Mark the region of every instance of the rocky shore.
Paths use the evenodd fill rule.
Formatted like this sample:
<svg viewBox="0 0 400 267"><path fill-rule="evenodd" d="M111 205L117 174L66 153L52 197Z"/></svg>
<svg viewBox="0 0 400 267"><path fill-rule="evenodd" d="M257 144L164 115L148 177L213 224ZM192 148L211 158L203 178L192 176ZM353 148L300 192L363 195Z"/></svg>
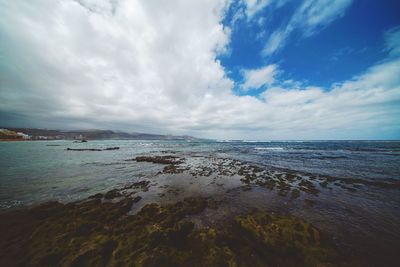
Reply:
<svg viewBox="0 0 400 267"><path fill-rule="evenodd" d="M318 229L298 218L290 216L278 216L258 211L238 216L215 227L197 227L191 220L191 216L200 215L207 209L218 209L218 203L208 198L187 198L182 201L170 205L146 204L136 215L128 215L130 208L142 199L135 197L125 197L112 201L122 195L115 191L110 193L96 195L87 200L68 204L53 202L47 203L28 209L9 212L0 216L1 245L0 266L7 266L329 266L337 257L334 247L325 240ZM146 188L144 183L133 188Z"/></svg>
<svg viewBox="0 0 400 267"><path fill-rule="evenodd" d="M275 198L304 203L305 207L317 204L320 191L342 190L351 194L367 186L382 187L397 186L393 181L384 181L377 183L370 181L317 176L272 170L232 159L194 154L178 155L169 151L156 155L145 155L126 160L126 164L143 164L143 168L152 167L159 168L157 174L106 192L93 195L86 199L69 203L48 202L38 206L0 213L0 266L363 266L354 262L349 263L339 251L331 236L301 218L286 213L278 214L274 212L256 208L238 210L233 212L225 207L230 201L229 194L237 195L262 189L275 193Z"/></svg>

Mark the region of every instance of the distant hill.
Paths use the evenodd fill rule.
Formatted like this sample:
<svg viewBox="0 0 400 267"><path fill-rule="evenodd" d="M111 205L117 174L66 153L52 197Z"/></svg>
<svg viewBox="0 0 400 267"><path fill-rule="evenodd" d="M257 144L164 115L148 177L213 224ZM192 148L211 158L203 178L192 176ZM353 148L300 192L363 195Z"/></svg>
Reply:
<svg viewBox="0 0 400 267"><path fill-rule="evenodd" d="M69 139L71 140L76 139L97 140L114 139L137 140L191 140L189 141L202 140L201 139L186 135L182 136L166 135L155 134L141 133L129 133L116 131L106 130L74 130L68 131L47 129L29 128L18 128L2 127L11 131L16 132L20 132L29 135L33 139Z"/></svg>
<svg viewBox="0 0 400 267"><path fill-rule="evenodd" d="M7 129L0 128L0 140L18 141L27 140L29 139L29 136L25 134L15 131L14 131Z"/></svg>

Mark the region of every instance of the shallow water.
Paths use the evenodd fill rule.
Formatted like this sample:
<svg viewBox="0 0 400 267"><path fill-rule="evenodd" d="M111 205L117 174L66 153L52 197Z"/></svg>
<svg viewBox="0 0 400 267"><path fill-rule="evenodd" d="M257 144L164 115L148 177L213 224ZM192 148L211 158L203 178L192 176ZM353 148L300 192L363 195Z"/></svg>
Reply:
<svg viewBox="0 0 400 267"><path fill-rule="evenodd" d="M35 204L50 200L66 202L82 199L94 194L123 186L130 183L145 180L151 181L149 189L139 194L143 198L130 212L134 213L149 202L171 203L189 196L211 196L222 201L218 211L210 211L197 220L198 224L207 225L254 208L277 213L290 213L308 220L332 236L343 250L358 259L362 258L373 266L395 256L400 247L400 190L398 184L400 180L400 142L337 141L311 142L184 142L162 141L120 141L109 140L75 144L70 141L0 142L0 208L4 210ZM266 170L259 176L284 177L291 175L297 178L288 182L291 188L302 188L298 181L305 180L315 186L315 192L304 190L296 197L252 183L246 185L238 173L241 164L255 164ZM185 159L182 173L163 173L164 165L132 161L138 155L176 155ZM116 146L121 149L106 151L68 151L67 148L104 148ZM363 181L384 183L389 185L363 183ZM325 177L331 179L327 185L322 182Z"/></svg>

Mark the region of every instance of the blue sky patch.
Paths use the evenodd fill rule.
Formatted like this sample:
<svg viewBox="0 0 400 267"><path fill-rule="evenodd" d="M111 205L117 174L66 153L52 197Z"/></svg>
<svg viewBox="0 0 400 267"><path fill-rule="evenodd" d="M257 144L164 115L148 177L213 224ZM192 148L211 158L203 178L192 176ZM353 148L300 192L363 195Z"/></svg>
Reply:
<svg viewBox="0 0 400 267"><path fill-rule="evenodd" d="M339 14L330 16L328 25L323 23L310 35L304 34L304 26L294 29L286 38L285 42L278 51L270 55L266 55L262 52L271 34L287 25L305 1L287 1L279 5L269 4L250 18L246 14L246 5L240 1L236 1L229 9L223 22L225 26L232 28L231 39L229 46L229 53L220 55L219 59L226 70L228 76L238 84L243 83L243 76L241 70L258 68L270 64L277 64L282 72L281 78L287 80L294 80L307 84L329 88L334 83L350 79L384 58L387 53L384 48L384 33L391 28L400 24L400 1L373 1L349 1L343 10L338 9ZM264 90L258 88L253 88L256 90L242 91L237 84L233 90L239 95L247 94L256 95ZM328 1L312 1L327 5ZM318 13L312 15L319 16Z"/></svg>

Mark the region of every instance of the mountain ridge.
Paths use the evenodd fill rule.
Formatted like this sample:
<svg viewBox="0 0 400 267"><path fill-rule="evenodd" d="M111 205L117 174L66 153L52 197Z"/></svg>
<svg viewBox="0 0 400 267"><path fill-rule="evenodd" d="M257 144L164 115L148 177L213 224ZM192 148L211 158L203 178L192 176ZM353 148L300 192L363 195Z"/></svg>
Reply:
<svg viewBox="0 0 400 267"><path fill-rule="evenodd" d="M155 134L136 132L131 132L131 133L120 131L108 130L94 129L72 130L42 129L44 128L28 128L6 127L0 127L16 132L21 132L30 136L36 139L40 137L47 137L47 139L64 139L71 140L75 139L96 140L103 140L107 139L124 140L186 140L190 141L199 140L206 140L187 135L175 135Z"/></svg>

